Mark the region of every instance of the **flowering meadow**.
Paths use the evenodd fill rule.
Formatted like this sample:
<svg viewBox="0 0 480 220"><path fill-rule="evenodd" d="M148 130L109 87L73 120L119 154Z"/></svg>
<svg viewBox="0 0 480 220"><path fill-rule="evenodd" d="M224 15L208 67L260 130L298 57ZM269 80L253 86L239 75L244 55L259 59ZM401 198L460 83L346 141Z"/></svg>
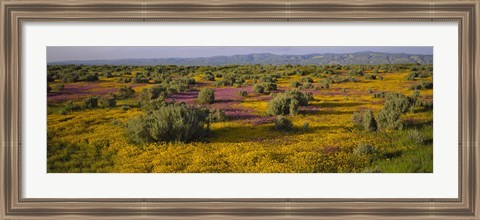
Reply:
<svg viewBox="0 0 480 220"><path fill-rule="evenodd" d="M159 66L65 65L48 65L47 165L49 173L363 173L433 173L433 65L409 64L356 65L335 65L238 65L216 66L185 66L163 65Z"/></svg>

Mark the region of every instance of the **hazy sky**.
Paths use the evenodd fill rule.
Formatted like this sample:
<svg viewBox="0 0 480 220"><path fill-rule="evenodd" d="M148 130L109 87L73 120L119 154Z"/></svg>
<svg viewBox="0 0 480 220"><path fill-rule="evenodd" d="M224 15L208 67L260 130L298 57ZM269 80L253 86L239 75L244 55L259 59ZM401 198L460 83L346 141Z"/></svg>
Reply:
<svg viewBox="0 0 480 220"><path fill-rule="evenodd" d="M47 46L47 62L74 60L88 60L111 59L142 58L167 58L180 57L184 58L189 57L205 57L227 55L247 54L258 53L287 54L298 55L318 53L343 53L369 51L395 53L424 54L433 54L433 47L385 47L381 46L377 47L358 47L342 46L334 47L328 46L324 47L298 46L270 46L266 47L262 46L208 46L206 47L186 46L97 46Z"/></svg>

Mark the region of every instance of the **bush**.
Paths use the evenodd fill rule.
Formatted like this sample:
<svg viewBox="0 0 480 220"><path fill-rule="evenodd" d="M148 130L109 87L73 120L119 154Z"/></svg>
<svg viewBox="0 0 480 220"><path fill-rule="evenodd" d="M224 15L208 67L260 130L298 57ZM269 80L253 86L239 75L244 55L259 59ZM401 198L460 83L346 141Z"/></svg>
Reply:
<svg viewBox="0 0 480 220"><path fill-rule="evenodd" d="M309 127L309 123L308 122L304 122L302 128L303 131L308 131Z"/></svg>
<svg viewBox="0 0 480 220"><path fill-rule="evenodd" d="M205 80L211 81L215 81L215 79L214 75L210 74L212 73L207 73L204 77Z"/></svg>
<svg viewBox="0 0 480 220"><path fill-rule="evenodd" d="M141 106L145 105L154 100L161 98L163 99L165 95L166 91L167 92L165 88L161 86L156 86L158 87L144 88L140 94L139 98L139 102Z"/></svg>
<svg viewBox="0 0 480 220"><path fill-rule="evenodd" d="M432 89L433 87L433 83L431 82L422 81L418 83L411 86L410 88L411 90L415 90Z"/></svg>
<svg viewBox="0 0 480 220"><path fill-rule="evenodd" d="M368 144L363 143L359 143L355 149L353 151L354 154L359 155L367 155L371 154L375 152L375 148Z"/></svg>
<svg viewBox="0 0 480 220"><path fill-rule="evenodd" d="M275 130L280 131L288 131L292 129L293 128L293 124L292 123L289 119L284 116L277 116L275 120L275 124L274 126Z"/></svg>
<svg viewBox="0 0 480 220"><path fill-rule="evenodd" d="M239 92L240 96L245 97L249 96L248 95L248 92L243 90Z"/></svg>
<svg viewBox="0 0 480 220"><path fill-rule="evenodd" d="M224 110L218 110L218 109L213 111L209 114L208 119L212 122L221 122L226 120L227 118L227 117Z"/></svg>
<svg viewBox="0 0 480 220"><path fill-rule="evenodd" d="M210 133L208 122L208 110L201 109L194 107L189 107L182 103L175 103L171 104L166 104L160 107L159 109L148 112L148 114L139 116L128 121L125 132L130 141L139 144L143 143L164 141L169 142L189 142L201 140L207 137Z"/></svg>
<svg viewBox="0 0 480 220"><path fill-rule="evenodd" d="M405 95L397 93L386 94L386 100L382 109L377 115L376 119L378 128L383 130L387 129L396 130L401 130L403 127L403 123L401 119L401 115L409 109L410 105L409 99Z"/></svg>
<svg viewBox="0 0 480 220"><path fill-rule="evenodd" d="M130 98L134 96L135 92L131 86L128 87L124 86L120 88L118 98L121 99L125 99Z"/></svg>
<svg viewBox="0 0 480 220"><path fill-rule="evenodd" d="M372 112L372 110L368 109L367 109L360 112L355 112L353 115L352 120L357 127L369 132L378 130L377 129L377 123Z"/></svg>
<svg viewBox="0 0 480 220"><path fill-rule="evenodd" d="M259 84L255 84L253 87L254 92L258 94L261 94L265 92L265 90L264 86L263 86Z"/></svg>
<svg viewBox="0 0 480 220"><path fill-rule="evenodd" d="M103 107L109 107L109 108L117 106L116 105L116 98L114 96L110 96L108 97L104 97L100 99L100 102Z"/></svg>
<svg viewBox="0 0 480 220"><path fill-rule="evenodd" d="M208 88L203 88L199 93L197 100L198 103L203 104L210 104L214 103L215 99L214 92L213 90Z"/></svg>
<svg viewBox="0 0 480 220"><path fill-rule="evenodd" d="M71 112L80 110L80 106L76 104L72 101L67 101L63 107L62 111L63 110L65 112Z"/></svg>
<svg viewBox="0 0 480 220"><path fill-rule="evenodd" d="M286 115L290 114L294 115L298 112L291 112L291 109L294 110L294 106L291 107L291 97L289 97L285 94L278 94L269 102L268 107L267 113L271 115ZM296 103L292 104L293 105ZM298 111L298 106L297 109Z"/></svg>
<svg viewBox="0 0 480 220"><path fill-rule="evenodd" d="M267 113L271 115L297 115L299 106L304 106L308 105L308 102L312 97L301 92L297 90L288 90L281 94L276 94L273 99L269 103Z"/></svg>
<svg viewBox="0 0 480 220"><path fill-rule="evenodd" d="M302 83L301 83L297 81L293 81L290 85L291 86L289 87L298 88L302 86Z"/></svg>
<svg viewBox="0 0 480 220"><path fill-rule="evenodd" d="M96 97L89 97L84 100L84 105L86 109L89 109L98 107L98 98Z"/></svg>
<svg viewBox="0 0 480 220"><path fill-rule="evenodd" d="M277 85L274 83L264 83L263 88L264 86L264 92L271 92L276 90L277 89Z"/></svg>
<svg viewBox="0 0 480 220"><path fill-rule="evenodd" d="M416 144L423 144L425 140L425 138L422 133L417 130L409 130L408 133L408 139L412 141Z"/></svg>
<svg viewBox="0 0 480 220"><path fill-rule="evenodd" d="M294 89L289 90L285 91L285 94L290 97L297 100L298 101L300 106L306 106L308 105L308 101L313 100L313 94L311 93L302 93L301 91Z"/></svg>
<svg viewBox="0 0 480 220"><path fill-rule="evenodd" d="M56 84L52 86L52 90L50 91L55 92L59 92L64 89L64 85L63 83L60 83Z"/></svg>

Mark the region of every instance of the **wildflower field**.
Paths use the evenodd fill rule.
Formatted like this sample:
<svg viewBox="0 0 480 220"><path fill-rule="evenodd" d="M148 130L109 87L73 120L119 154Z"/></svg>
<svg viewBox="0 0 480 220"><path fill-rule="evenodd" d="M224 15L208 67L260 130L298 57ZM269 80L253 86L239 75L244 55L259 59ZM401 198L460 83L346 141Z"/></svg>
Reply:
<svg viewBox="0 0 480 220"><path fill-rule="evenodd" d="M363 172L402 173L433 173L433 65L409 64L383 64L379 65L238 65L216 66L179 66L169 65L147 66L77 65L48 65L47 165L49 173L359 173Z"/></svg>

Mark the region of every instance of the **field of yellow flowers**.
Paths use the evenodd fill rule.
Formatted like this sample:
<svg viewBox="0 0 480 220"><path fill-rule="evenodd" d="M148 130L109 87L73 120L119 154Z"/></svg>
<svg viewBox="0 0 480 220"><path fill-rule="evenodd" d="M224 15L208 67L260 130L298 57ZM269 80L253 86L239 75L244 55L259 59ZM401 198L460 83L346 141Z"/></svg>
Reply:
<svg viewBox="0 0 480 220"><path fill-rule="evenodd" d="M359 81L351 82L331 83L328 89L318 88L325 75L312 76L314 86L303 90L313 93L313 99L305 106L300 107L299 114L287 117L293 122L293 129L289 131L278 131L273 128L272 117L266 114L271 95L252 93L252 79L239 86L215 86L211 81L204 79L204 72L198 69L189 74L197 81L191 90L207 87L215 90L215 103L210 106L214 109L225 109L228 120L210 123L212 134L206 141L196 141L188 143L174 142L154 142L143 144L134 144L127 139L124 127L128 120L143 113L136 103L142 89L152 87L155 83L147 82L134 82L130 84L135 92L133 97L117 100L115 107L109 108L100 107L67 112L61 112L61 107L68 101L81 105L83 99L93 95L101 96L110 93L115 93L124 83L118 82L119 77L105 77L101 74L96 82L64 82L61 88L48 99L47 133L48 139L48 172L59 173L65 172L82 173L94 172L101 173L346 173L373 172L396 173L433 172L433 111L414 109L401 116L406 125L404 129L369 132L356 128L352 120L353 113L365 109L371 109L375 114L382 108L384 100L373 96L375 92L393 92L411 96L415 92L410 88L417 80L407 80L411 70L405 69L387 73L380 72L375 74L382 80L357 77ZM297 74L280 76L277 81L277 93L289 88L293 82L304 77ZM171 95L168 99L174 101L194 102L197 94L185 92ZM419 90L421 99L432 100L434 90L430 89ZM145 71L141 66L131 70L133 78L137 72ZM248 91L248 95L242 97L237 93L241 90ZM371 146L366 153L359 149L366 145ZM48 83L53 87L59 83L58 79ZM339 71L339 76L347 76L347 71ZM424 79L431 81L431 77Z"/></svg>

